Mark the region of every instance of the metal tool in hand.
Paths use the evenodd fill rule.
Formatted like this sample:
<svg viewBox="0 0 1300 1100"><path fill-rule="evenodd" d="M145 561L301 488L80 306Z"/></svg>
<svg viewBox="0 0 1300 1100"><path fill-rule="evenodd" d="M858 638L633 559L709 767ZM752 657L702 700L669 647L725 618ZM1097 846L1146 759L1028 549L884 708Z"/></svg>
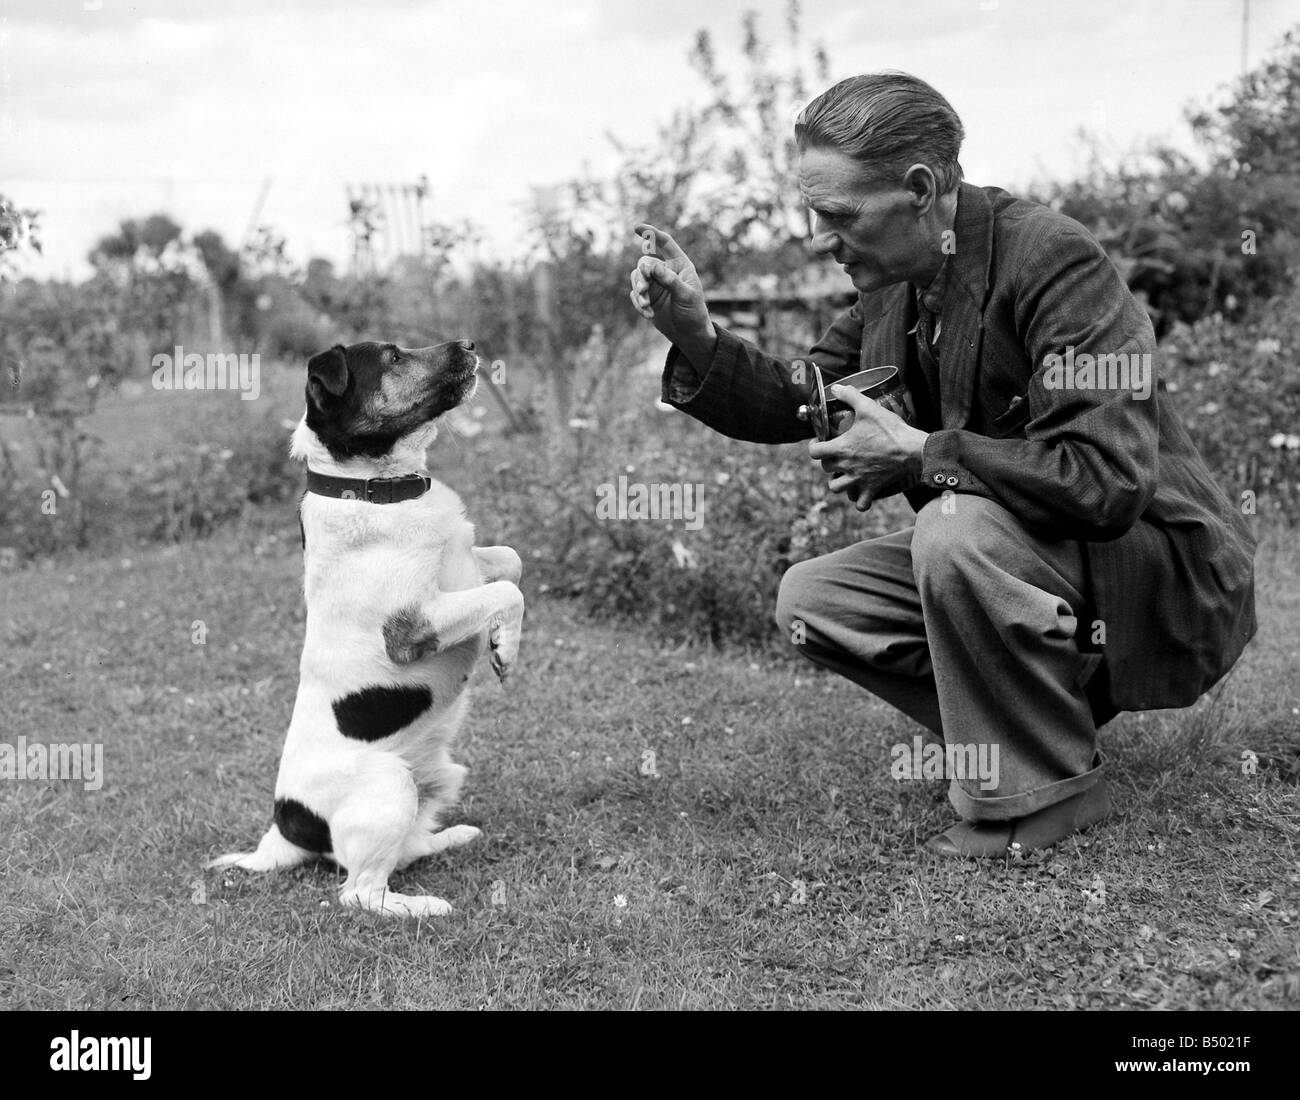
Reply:
<svg viewBox="0 0 1300 1100"><path fill-rule="evenodd" d="M833 381L832 385L851 386L896 414L910 425L915 425L915 414L910 394L903 382L900 370L894 366L881 366L862 371ZM829 397L821 371L816 365L812 365L813 387L809 403L798 408L796 415L800 420L810 422L819 440L825 441L843 434L854 423L853 409L842 401Z"/></svg>

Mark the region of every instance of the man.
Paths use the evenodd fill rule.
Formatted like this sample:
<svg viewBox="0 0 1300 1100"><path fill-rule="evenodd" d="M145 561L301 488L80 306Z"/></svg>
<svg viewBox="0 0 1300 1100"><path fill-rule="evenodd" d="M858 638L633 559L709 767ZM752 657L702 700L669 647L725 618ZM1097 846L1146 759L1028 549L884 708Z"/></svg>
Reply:
<svg viewBox="0 0 1300 1100"><path fill-rule="evenodd" d="M829 388L856 413L848 432L808 449L831 475L828 488L867 508L876 499L902 490L916 513L916 526L795 565L782 580L776 617L804 655L866 687L955 746L999 751L996 787L972 775L952 775L948 796L962 819L926 844L937 854L976 858L1049 845L1102 819L1110 811L1096 730L1121 710L1187 706L1226 673L1255 631L1252 538L1240 513L1216 484L1156 382L1153 326L1097 242L1080 224L1043 206L963 182L957 157L964 132L953 107L927 83L905 74L884 72L844 80L807 105L796 123L800 191L815 219L813 251L841 263L860 296L813 348L809 358L831 379L878 365L899 365L916 410L914 426L849 387ZM632 271L632 304L673 342L662 379L664 400L730 437L768 444L807 439L812 431L795 413L810 398L806 364L770 356L711 323L694 266L668 233L642 224L635 230L656 247Z"/></svg>

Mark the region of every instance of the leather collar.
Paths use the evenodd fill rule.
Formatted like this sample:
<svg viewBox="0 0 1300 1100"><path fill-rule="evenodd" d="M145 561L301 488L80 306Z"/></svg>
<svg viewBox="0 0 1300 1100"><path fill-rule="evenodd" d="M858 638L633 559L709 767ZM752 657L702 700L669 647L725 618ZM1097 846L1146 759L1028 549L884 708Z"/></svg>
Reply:
<svg viewBox="0 0 1300 1100"><path fill-rule="evenodd" d="M307 491L316 494L339 499L358 500L376 504L388 504L419 498L429 490L433 479L425 475L411 474L393 478L352 478L322 474L308 468L307 475Z"/></svg>

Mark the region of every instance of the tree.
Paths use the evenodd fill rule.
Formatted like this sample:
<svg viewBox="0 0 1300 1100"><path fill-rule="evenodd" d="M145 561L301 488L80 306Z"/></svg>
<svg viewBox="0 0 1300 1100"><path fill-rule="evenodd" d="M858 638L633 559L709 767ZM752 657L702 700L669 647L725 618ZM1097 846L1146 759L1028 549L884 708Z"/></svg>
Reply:
<svg viewBox="0 0 1300 1100"><path fill-rule="evenodd" d="M1204 167L1169 147L1156 145L1143 155L1110 162L1100 154L1097 140L1083 135L1094 151L1088 169L1080 179L1048 186L1044 199L1092 229L1135 292L1144 296L1161 335L1177 321L1190 322L1217 311L1238 318L1252 306L1284 292L1296 280L1295 254L1300 208L1300 36L1291 31L1271 58L1236 82L1219 105L1188 110L1187 118L1209 165Z"/></svg>
<svg viewBox="0 0 1300 1100"><path fill-rule="evenodd" d="M708 30L699 30L687 59L708 86L710 97L703 107L678 110L660 131L656 145L639 149L619 147L626 160L618 180L621 202L642 217L670 226L691 251L702 278L716 283L759 270L783 274L806 267L812 227L796 186L798 153L793 133L794 118L813 92L829 84L830 63L824 44L804 45L799 0L790 0L785 11L784 64L776 62L777 45L764 37L757 13L749 12L742 17L742 73L737 79L727 74Z"/></svg>
<svg viewBox="0 0 1300 1100"><path fill-rule="evenodd" d="M24 249L41 255L40 212L29 208L20 208L4 194L0 192L0 281L13 270L15 257Z"/></svg>
<svg viewBox="0 0 1300 1100"><path fill-rule="evenodd" d="M120 222L117 232L102 237L91 252L90 262L120 262L130 266L136 265L143 256L157 261L161 259L168 245L180 239L182 232L181 226L164 213L156 213L141 221L130 219Z"/></svg>
<svg viewBox="0 0 1300 1100"><path fill-rule="evenodd" d="M1300 221L1300 32L1300 27L1287 32L1271 56L1238 80L1225 101L1210 109L1190 109L1187 116L1194 133L1211 158L1211 170L1202 184L1202 208L1222 245L1213 263L1208 299L1215 304L1234 289L1253 298L1268 298L1294 281L1298 270L1292 258L1300 238L1296 228ZM1254 249L1243 248L1243 234L1254 233Z"/></svg>

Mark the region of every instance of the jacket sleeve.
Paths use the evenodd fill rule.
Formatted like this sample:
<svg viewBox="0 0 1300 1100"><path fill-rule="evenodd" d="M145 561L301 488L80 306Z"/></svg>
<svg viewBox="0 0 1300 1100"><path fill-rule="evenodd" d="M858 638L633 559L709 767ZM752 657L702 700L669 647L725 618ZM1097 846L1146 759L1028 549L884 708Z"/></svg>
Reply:
<svg viewBox="0 0 1300 1100"><path fill-rule="evenodd" d="M1024 437L992 438L959 428L932 432L924 447L921 485L930 490L976 493L995 500L1046 537L1104 541L1122 536L1142 514L1155 491L1158 473L1157 360L1154 332L1146 312L1133 297L1100 245L1080 227L1058 225L1029 243L1029 260L1020 266L1009 307L1033 373L1028 384ZM1082 370L1091 359L1095 375L1090 381ZM1108 385L1112 375L1123 384Z"/></svg>
<svg viewBox="0 0 1300 1100"><path fill-rule="evenodd" d="M669 350L662 381L662 400L719 432L737 440L769 444L794 442L812 437L812 426L796 417L798 407L808 402L812 386L811 366L814 362L830 381L858 370L863 320L861 299L837 318L811 350L807 359L785 359L767 354L724 328L718 327L718 342L712 361L698 371L675 346Z"/></svg>

